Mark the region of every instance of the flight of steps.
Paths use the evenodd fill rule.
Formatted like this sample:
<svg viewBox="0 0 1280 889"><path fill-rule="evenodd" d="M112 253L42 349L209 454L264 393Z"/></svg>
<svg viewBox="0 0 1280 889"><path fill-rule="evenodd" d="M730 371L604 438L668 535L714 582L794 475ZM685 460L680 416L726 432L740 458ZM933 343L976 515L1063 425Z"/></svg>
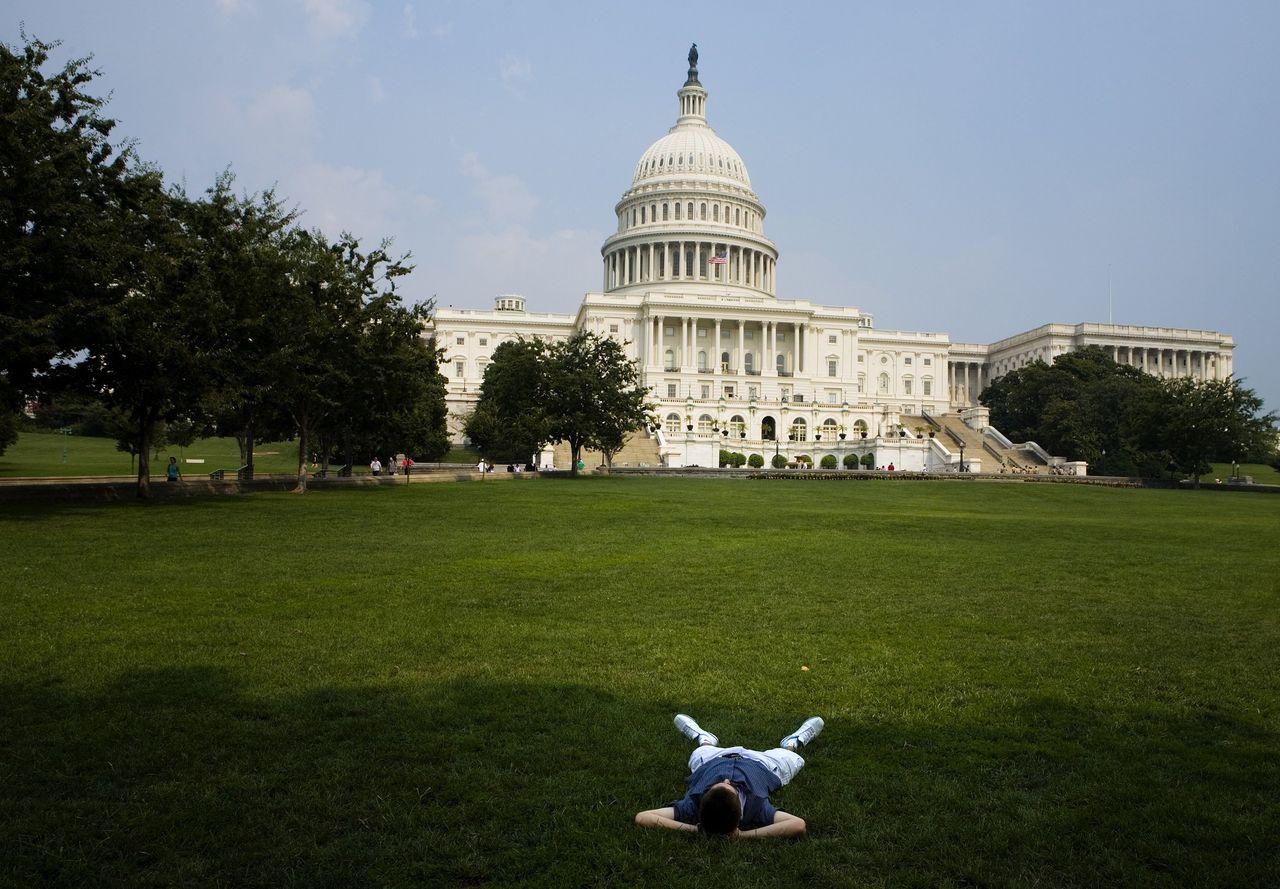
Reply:
<svg viewBox="0 0 1280 889"><path fill-rule="evenodd" d="M1007 448L967 426L958 416L932 416L932 421L942 428L937 433L938 440L949 450L958 451L957 438L965 443L966 462L971 456L981 459L985 472L999 472L1001 460L1012 470L1045 466L1043 462L1031 452L1014 448ZM910 432L921 426L929 427L928 421L921 417L902 415L901 422Z"/></svg>
<svg viewBox="0 0 1280 889"><path fill-rule="evenodd" d="M634 467L643 466L660 466L661 462L656 438L643 430L630 435L620 452L614 456L613 465ZM561 442L553 447L555 469L569 469L571 456L568 442ZM605 463L603 455L596 451L583 449L581 459L584 464L584 471L590 471Z"/></svg>

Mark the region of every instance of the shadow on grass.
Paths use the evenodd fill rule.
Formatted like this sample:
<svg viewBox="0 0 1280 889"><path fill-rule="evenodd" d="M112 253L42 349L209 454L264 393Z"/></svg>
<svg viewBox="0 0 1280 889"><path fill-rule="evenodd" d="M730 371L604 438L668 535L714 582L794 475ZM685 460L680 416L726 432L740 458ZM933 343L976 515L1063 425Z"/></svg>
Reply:
<svg viewBox="0 0 1280 889"><path fill-rule="evenodd" d="M1050 699L1034 701L990 724L926 726L833 719L808 754L809 767L774 801L810 820L811 836L801 843L715 843L632 827L634 811L664 804L682 792L688 744L673 731L665 703L633 703L585 686L479 682L442 684L399 676L379 685L270 693L217 666L128 671L89 696L51 683L12 683L0 688L6 708L0 739L0 828L8 838L0 880L19 885L171 885L256 886L811 884L971 885L1263 885L1276 870L1276 734L1223 713L1167 714L1099 711ZM693 701L688 707L728 742L768 747L804 715L785 711L729 715Z"/></svg>

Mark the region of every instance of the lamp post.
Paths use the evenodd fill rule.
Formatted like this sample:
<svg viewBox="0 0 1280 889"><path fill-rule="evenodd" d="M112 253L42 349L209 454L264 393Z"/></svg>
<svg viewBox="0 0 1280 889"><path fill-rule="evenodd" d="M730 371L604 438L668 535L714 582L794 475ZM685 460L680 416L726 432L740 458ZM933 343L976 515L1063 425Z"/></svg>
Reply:
<svg viewBox="0 0 1280 889"><path fill-rule="evenodd" d="M965 472L967 471L964 460L964 449L965 447L963 442L959 442L960 456L960 463L959 472Z"/></svg>

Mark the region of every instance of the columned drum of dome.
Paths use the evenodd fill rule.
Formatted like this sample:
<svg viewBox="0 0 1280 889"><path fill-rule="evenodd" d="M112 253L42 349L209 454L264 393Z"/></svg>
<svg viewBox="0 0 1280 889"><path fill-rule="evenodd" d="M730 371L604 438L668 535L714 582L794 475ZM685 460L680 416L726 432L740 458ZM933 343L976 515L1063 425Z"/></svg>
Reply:
<svg viewBox="0 0 1280 889"><path fill-rule="evenodd" d="M616 206L618 229L602 246L604 292L674 283L714 286L718 290L745 290L757 295L776 296L775 270L779 251L763 233L764 207L753 190L745 163L735 150L706 123L707 92L697 80L696 55L692 53L688 79L678 92L679 113L675 126L645 151L635 169L631 185Z"/></svg>

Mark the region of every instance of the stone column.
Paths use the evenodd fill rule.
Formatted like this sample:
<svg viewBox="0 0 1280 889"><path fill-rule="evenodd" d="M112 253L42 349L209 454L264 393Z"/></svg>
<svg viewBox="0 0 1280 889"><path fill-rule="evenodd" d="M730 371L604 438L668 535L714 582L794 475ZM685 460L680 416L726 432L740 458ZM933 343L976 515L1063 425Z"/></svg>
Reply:
<svg viewBox="0 0 1280 889"><path fill-rule="evenodd" d="M688 335L689 319L686 315L681 317L681 331L680 348L678 357L678 364L681 370L687 371L689 369L688 350Z"/></svg>
<svg viewBox="0 0 1280 889"><path fill-rule="evenodd" d="M763 351L763 358L765 365L762 369L762 375L776 376L776 361L774 356L775 344L774 322L769 321L763 323L765 343L765 347Z"/></svg>
<svg viewBox="0 0 1280 889"><path fill-rule="evenodd" d="M721 364L721 349L720 345L721 337L721 321L718 317L714 323L713 338L714 336L714 372L718 375L722 373Z"/></svg>
<svg viewBox="0 0 1280 889"><path fill-rule="evenodd" d="M745 373L745 319L739 319L738 324L738 353L736 362L737 366L737 372L741 374Z"/></svg>

